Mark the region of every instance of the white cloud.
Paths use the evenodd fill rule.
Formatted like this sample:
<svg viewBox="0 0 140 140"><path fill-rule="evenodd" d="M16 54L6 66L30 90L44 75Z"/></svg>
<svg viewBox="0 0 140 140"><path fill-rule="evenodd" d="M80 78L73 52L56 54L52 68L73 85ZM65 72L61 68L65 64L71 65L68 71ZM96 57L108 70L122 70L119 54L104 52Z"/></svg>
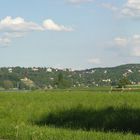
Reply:
<svg viewBox="0 0 140 140"><path fill-rule="evenodd" d="M140 0L127 0L127 1L123 7L122 6L121 13L122 15L132 17L140 17Z"/></svg>
<svg viewBox="0 0 140 140"><path fill-rule="evenodd" d="M74 30L70 27L65 27L64 25L60 25L56 23L52 20L51 19L47 19L43 21L43 25L38 25L38 24L31 21L25 21L23 18L19 17L13 18L10 16L8 16L6 17L0 21L0 31L5 31L9 32L7 31L19 32L23 32L38 31L52 30L55 31L72 31Z"/></svg>
<svg viewBox="0 0 140 140"><path fill-rule="evenodd" d="M132 56L140 57L140 47L135 47L132 52Z"/></svg>
<svg viewBox="0 0 140 140"><path fill-rule="evenodd" d="M3 35L9 38L20 38L25 36L25 32L5 32Z"/></svg>
<svg viewBox="0 0 140 140"><path fill-rule="evenodd" d="M68 0L69 3L73 4L77 4L84 3L93 2L95 0Z"/></svg>
<svg viewBox="0 0 140 140"><path fill-rule="evenodd" d="M4 46L8 46L11 42L12 41L8 38L4 37L0 37L0 45Z"/></svg>
<svg viewBox="0 0 140 140"><path fill-rule="evenodd" d="M133 35L132 40L133 40L133 44L136 46L140 46L140 35L136 34L137 35Z"/></svg>
<svg viewBox="0 0 140 140"><path fill-rule="evenodd" d="M102 5L103 7L113 11L117 11L119 9L117 7L110 3L102 3Z"/></svg>
<svg viewBox="0 0 140 140"><path fill-rule="evenodd" d="M68 32L73 31L73 28L64 26L65 25L60 25L56 23L52 20L50 19L48 19L43 22L43 27L48 30L57 31L64 31Z"/></svg>
<svg viewBox="0 0 140 140"><path fill-rule="evenodd" d="M131 56L140 57L140 34L135 34L129 37L116 37L113 42L114 42L114 45L119 48L119 49L125 53L126 53Z"/></svg>
<svg viewBox="0 0 140 140"><path fill-rule="evenodd" d="M128 43L129 39L128 41L128 38L122 37L116 37L114 40L115 45L119 46L120 47L125 47Z"/></svg>
<svg viewBox="0 0 140 140"><path fill-rule="evenodd" d="M101 60L98 58L90 58L89 60L88 58L88 63L93 64L101 64Z"/></svg>
<svg viewBox="0 0 140 140"><path fill-rule="evenodd" d="M24 20L24 19L20 17L13 18L10 16L8 16L6 17L0 21L0 30L9 31L20 32L35 31L42 31L43 29L41 26L33 22L29 21L29 22Z"/></svg>
<svg viewBox="0 0 140 140"><path fill-rule="evenodd" d="M40 25L36 23L31 21L27 21L20 17L13 18L10 16L9 16L5 17L6 18L0 20L0 34L1 32L0 39L0 45L5 46L9 45L12 41L13 39L22 37L26 35L28 33L34 31L45 31L49 30L58 31L62 31L69 32L74 30L73 28L64 26L65 25L60 25L54 22L53 20L49 19L44 20L41 25Z"/></svg>
<svg viewBox="0 0 140 140"><path fill-rule="evenodd" d="M127 17L136 18L140 18L140 0L125 0L125 3L120 6L114 5L110 3L102 3L102 6L105 8L109 9L114 12L117 12L115 13L121 17Z"/></svg>
<svg viewBox="0 0 140 140"><path fill-rule="evenodd" d="M20 38L24 36L25 34L26 33L18 32L7 32L3 33L0 37L0 45L3 46L9 46L13 39Z"/></svg>
<svg viewBox="0 0 140 140"><path fill-rule="evenodd" d="M132 53L131 53L133 56L140 57L140 35L138 34L135 35L134 34L131 40L132 45L133 49L132 48Z"/></svg>

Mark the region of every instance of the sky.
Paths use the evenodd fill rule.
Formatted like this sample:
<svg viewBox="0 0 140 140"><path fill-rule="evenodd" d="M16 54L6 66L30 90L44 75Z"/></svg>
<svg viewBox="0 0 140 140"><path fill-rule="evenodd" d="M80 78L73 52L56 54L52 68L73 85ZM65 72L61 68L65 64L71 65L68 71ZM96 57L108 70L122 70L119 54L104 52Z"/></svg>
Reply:
<svg viewBox="0 0 140 140"><path fill-rule="evenodd" d="M111 67L128 63L140 63L140 0L21 0L23 1L15 0L0 0L0 59L0 67L10 67L14 66L29 67L48 67L61 68L84 69L98 67Z"/></svg>

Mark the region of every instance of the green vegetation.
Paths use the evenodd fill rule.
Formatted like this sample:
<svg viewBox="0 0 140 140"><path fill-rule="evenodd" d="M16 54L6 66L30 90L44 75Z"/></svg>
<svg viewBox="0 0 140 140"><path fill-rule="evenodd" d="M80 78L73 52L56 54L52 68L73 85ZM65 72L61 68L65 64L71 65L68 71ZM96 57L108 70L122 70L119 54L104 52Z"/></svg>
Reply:
<svg viewBox="0 0 140 140"><path fill-rule="evenodd" d="M123 78L119 80L118 84L118 88L126 88L127 85L131 85L131 82L125 77L123 77Z"/></svg>
<svg viewBox="0 0 140 140"><path fill-rule="evenodd" d="M9 80L4 80L3 83L3 87L6 89L12 89L13 87L13 83Z"/></svg>
<svg viewBox="0 0 140 140"><path fill-rule="evenodd" d="M121 93L112 92L111 94L106 91L97 93L92 90L86 91L75 91L59 90L57 91L53 90L44 92L40 91L12 93L11 92L7 93L6 92L0 93L0 139L21 140L94 140L140 140L140 126L139 128L140 121L140 94L134 92L132 93L127 92Z"/></svg>
<svg viewBox="0 0 140 140"><path fill-rule="evenodd" d="M63 70L51 68L32 67L28 68L16 67L4 68L0 68L0 89L12 89L16 90L41 89L46 89L44 90L52 89L56 89L77 88L90 88L104 86L116 86L123 87L130 83L133 85L140 85L140 64L126 64L128 65L124 65L111 68L97 68L89 69L85 70L73 71L70 69L63 69Z"/></svg>

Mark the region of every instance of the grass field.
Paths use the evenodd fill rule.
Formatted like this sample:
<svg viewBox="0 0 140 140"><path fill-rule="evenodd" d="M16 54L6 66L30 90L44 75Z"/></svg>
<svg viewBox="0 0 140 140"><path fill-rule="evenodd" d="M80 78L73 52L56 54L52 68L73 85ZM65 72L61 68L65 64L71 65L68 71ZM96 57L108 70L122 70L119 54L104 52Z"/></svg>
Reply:
<svg viewBox="0 0 140 140"><path fill-rule="evenodd" d="M140 95L137 91L137 93L118 93L98 92L98 93L91 91L53 91L41 92L33 91L35 92L17 93L7 92L0 93L0 139L13 140L140 140Z"/></svg>

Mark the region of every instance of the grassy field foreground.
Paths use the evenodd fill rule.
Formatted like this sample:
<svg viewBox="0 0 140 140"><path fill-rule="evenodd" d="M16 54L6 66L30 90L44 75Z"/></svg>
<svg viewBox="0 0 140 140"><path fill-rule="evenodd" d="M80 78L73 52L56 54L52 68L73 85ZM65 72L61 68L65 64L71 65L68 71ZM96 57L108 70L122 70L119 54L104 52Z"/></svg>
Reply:
<svg viewBox="0 0 140 140"><path fill-rule="evenodd" d="M19 140L119 140L135 140L140 139L140 94L136 93L95 93L91 91L69 91L71 92L63 91L50 91L46 92L40 92L18 93L0 93L0 139Z"/></svg>

